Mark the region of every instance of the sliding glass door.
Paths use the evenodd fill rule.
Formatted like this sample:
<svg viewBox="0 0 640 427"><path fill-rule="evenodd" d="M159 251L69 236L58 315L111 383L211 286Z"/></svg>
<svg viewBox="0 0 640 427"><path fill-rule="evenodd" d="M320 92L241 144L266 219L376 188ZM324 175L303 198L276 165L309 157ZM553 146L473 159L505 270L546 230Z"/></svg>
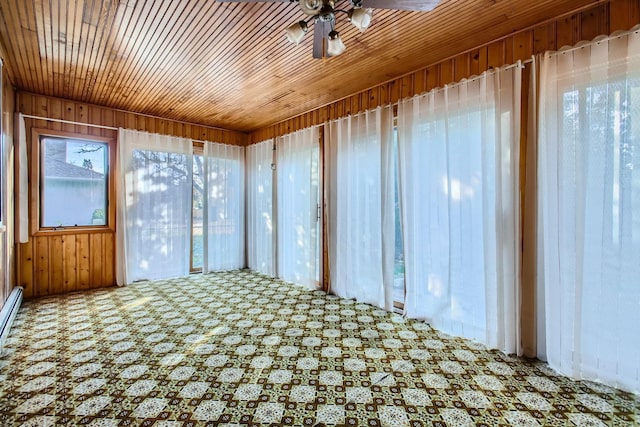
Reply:
<svg viewBox="0 0 640 427"><path fill-rule="evenodd" d="M251 269L308 287L320 286L322 269L321 258L322 215L321 206L321 160L318 128L309 128L290 134L247 147L247 211L248 265Z"/></svg>
<svg viewBox="0 0 640 427"><path fill-rule="evenodd" d="M193 187L191 255L191 272L201 271L206 272L237 269L245 267L244 244L244 148L242 147L206 142L203 148L194 153L193 166Z"/></svg>

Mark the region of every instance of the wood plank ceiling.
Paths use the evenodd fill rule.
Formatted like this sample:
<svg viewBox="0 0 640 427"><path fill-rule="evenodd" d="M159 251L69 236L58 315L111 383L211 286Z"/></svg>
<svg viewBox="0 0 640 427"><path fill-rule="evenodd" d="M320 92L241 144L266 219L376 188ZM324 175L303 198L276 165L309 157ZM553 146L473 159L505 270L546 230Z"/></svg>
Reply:
<svg viewBox="0 0 640 427"><path fill-rule="evenodd" d="M342 56L320 60L312 59L312 30L298 46L288 43L283 32L287 26L305 17L295 3L223 3L207 0L0 0L0 38L7 50L6 65L17 89L172 119L242 131L251 131L324 105L338 99L559 15L598 2L594 0L444 0L432 12L408 12L375 10L372 25L362 34L340 15L337 27L348 49Z"/></svg>

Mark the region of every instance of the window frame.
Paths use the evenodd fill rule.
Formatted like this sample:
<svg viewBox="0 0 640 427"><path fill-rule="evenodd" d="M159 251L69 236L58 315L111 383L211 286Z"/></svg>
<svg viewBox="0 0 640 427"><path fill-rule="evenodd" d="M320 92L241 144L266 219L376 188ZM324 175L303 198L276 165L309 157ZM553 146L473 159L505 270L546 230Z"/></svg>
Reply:
<svg viewBox="0 0 640 427"><path fill-rule="evenodd" d="M395 225L399 220L400 226L400 238L402 241L402 249L403 267L402 280L403 284L402 297L401 301L395 299L395 294L393 297L393 307L395 312L402 314L404 310L406 295L406 274L404 268L405 264L404 257L404 239L402 233L402 210L400 205L397 213L394 205L394 215L397 215L394 222L394 230L395 234L394 245L394 285L396 277L395 274L396 262L395 241L398 237ZM393 125L393 147L394 157L393 161L394 165L394 199L397 197L399 206L401 202L400 185L401 178L400 173L399 143L398 134L398 121L397 112L394 108ZM395 291L392 286L392 293Z"/></svg>
<svg viewBox="0 0 640 427"><path fill-rule="evenodd" d="M199 267L195 267L193 262L194 258L194 223L193 221L194 217L193 200L192 198L191 219L191 228L190 251L190 255L189 265L191 274L198 273L203 273L204 269L204 258L203 261L203 265ZM197 141L193 141L193 147L192 151L194 159L192 166L192 170L195 163L195 157L199 156L203 157L204 162L204 143ZM192 193L193 195L194 186L192 181ZM204 234L203 236L203 247L204 245ZM207 177L203 176L203 181ZM203 234L204 232L204 222L203 224ZM204 254L204 246L203 248L203 256Z"/></svg>
<svg viewBox="0 0 640 427"><path fill-rule="evenodd" d="M31 168L30 172L31 190L29 197L31 206L29 219L31 236L76 234L80 232L89 234L94 233L100 233L115 232L116 228L115 195L116 147L115 138L93 135L37 128L31 128ZM71 139L84 141L105 143L108 149L107 182L106 203L107 225L94 225L47 227L41 226L41 205L42 195L41 191L44 187L42 182L44 178L42 171L41 146L41 139L47 137Z"/></svg>

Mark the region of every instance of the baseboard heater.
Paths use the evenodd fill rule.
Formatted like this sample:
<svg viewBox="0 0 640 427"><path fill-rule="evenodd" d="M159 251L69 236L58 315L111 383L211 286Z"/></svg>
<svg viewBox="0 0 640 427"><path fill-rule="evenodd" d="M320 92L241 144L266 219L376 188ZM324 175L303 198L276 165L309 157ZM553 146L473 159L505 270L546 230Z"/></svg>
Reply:
<svg viewBox="0 0 640 427"><path fill-rule="evenodd" d="M9 297L0 311L0 355L3 354L5 342L9 335L10 329L20 307L23 297L23 288L19 286L14 288Z"/></svg>

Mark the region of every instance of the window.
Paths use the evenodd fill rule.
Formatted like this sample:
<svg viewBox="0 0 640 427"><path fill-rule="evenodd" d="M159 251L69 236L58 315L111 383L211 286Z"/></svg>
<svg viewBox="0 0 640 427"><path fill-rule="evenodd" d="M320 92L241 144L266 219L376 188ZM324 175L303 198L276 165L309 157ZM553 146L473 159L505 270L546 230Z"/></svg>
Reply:
<svg viewBox="0 0 640 427"><path fill-rule="evenodd" d="M109 144L104 141L85 140L43 135L40 139L40 186L40 216L39 223L41 228L109 226L108 206Z"/></svg>
<svg viewBox="0 0 640 427"><path fill-rule="evenodd" d="M398 310L404 310L405 288L405 272L404 257L402 233L400 203L399 178L398 143L397 127L394 127L393 148L393 159L394 169L393 173L394 179L394 214L395 218L394 225L395 236L394 247L394 266L393 289L393 295L394 307Z"/></svg>
<svg viewBox="0 0 640 427"><path fill-rule="evenodd" d="M191 251L191 272L204 272L229 270L244 267L244 147L234 146L209 142L205 142L203 146L194 146L193 169Z"/></svg>
<svg viewBox="0 0 640 427"><path fill-rule="evenodd" d="M192 222L192 236L191 243L192 247L191 264L191 271L194 272L202 271L203 267L204 249L203 221L204 205L204 169L203 156L201 155L202 149L199 154L193 156L193 177Z"/></svg>

